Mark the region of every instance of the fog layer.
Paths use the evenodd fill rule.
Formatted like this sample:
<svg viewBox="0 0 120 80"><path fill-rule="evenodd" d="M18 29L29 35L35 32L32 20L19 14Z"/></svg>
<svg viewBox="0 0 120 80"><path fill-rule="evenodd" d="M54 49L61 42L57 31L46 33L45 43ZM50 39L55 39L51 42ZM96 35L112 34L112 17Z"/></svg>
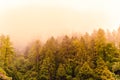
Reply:
<svg viewBox="0 0 120 80"><path fill-rule="evenodd" d="M91 32L95 29L99 28L100 27L105 29L108 28L104 26L106 26L108 22L108 18L106 14L104 12L100 11L82 11L82 12L74 10L74 9L63 8L57 7L34 7L28 6L26 7L20 7L12 9L10 9L3 13L6 13L1 15L0 16L0 29L1 27L0 33L3 34L8 34L11 38L11 39L15 46L20 47L22 47L27 44L31 41L35 39L39 39L43 41L44 41L48 38L52 36L57 37L55 36L60 36L66 34L71 35L75 33L80 33Z"/></svg>

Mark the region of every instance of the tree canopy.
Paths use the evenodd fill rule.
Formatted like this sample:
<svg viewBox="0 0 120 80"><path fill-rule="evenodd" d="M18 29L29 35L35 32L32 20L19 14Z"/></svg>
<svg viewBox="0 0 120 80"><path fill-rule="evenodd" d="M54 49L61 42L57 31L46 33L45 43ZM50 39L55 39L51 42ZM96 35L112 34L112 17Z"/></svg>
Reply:
<svg viewBox="0 0 120 80"><path fill-rule="evenodd" d="M76 36L69 36L65 35L60 39L52 37L48 39L45 43L43 43L39 40L34 41L25 48L23 54L18 52L15 47L14 48L12 44L9 36L1 35L0 38L0 80L119 80L120 78L120 40L119 42L120 36L120 28L115 32L104 31L103 29L99 29L95 31L91 34L85 33L87 34Z"/></svg>

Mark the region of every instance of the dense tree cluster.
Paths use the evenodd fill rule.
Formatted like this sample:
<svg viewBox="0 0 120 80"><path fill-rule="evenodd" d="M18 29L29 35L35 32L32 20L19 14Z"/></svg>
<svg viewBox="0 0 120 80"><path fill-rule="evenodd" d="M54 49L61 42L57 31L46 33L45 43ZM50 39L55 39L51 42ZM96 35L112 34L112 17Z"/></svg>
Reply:
<svg viewBox="0 0 120 80"><path fill-rule="evenodd" d="M77 36L75 35L71 37L67 36L67 35L59 39L60 38L55 39L54 37L49 38L44 45L39 39L35 41L27 46L25 50L24 54L20 54L16 51L14 49L11 44L10 40L8 36L0 36L0 80L120 80L120 29L119 27L118 31L113 31L112 33L108 31L105 32L103 29L99 29L96 31L94 31L90 36L87 32L86 34ZM3 75L4 76L9 79L4 79Z"/></svg>

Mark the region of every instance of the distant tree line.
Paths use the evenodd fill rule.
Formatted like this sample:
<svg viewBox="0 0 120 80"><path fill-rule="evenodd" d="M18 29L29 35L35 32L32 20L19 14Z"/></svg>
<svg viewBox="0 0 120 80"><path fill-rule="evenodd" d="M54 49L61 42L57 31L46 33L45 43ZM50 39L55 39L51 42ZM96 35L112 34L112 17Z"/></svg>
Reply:
<svg viewBox="0 0 120 80"><path fill-rule="evenodd" d="M94 30L92 34L85 33L84 35L75 35L71 37L66 35L60 38L56 38L52 37L47 40L45 44L44 44L38 40L34 41L25 48L25 50L24 54L21 54L15 50L10 41L10 40L9 36L0 35L0 80L120 80L120 29L119 27L118 31L112 31L114 32L106 31L106 33L103 29L99 29L95 31Z"/></svg>

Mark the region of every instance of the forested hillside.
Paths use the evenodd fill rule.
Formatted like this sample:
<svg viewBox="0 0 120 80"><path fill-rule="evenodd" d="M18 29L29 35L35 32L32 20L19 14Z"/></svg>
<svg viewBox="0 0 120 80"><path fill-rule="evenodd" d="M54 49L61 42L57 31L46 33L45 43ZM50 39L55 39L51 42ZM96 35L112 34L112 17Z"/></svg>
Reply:
<svg viewBox="0 0 120 80"><path fill-rule="evenodd" d="M84 35L75 35L71 37L66 35L65 36L60 38L56 38L52 37L47 40L46 43L42 43L39 39L34 41L25 48L24 54L19 53L13 46L10 40L9 36L1 35L0 38L0 80L120 80L120 28L116 31L111 32L109 31L104 31L103 29L99 29L95 31L94 30L92 34L85 33Z"/></svg>

